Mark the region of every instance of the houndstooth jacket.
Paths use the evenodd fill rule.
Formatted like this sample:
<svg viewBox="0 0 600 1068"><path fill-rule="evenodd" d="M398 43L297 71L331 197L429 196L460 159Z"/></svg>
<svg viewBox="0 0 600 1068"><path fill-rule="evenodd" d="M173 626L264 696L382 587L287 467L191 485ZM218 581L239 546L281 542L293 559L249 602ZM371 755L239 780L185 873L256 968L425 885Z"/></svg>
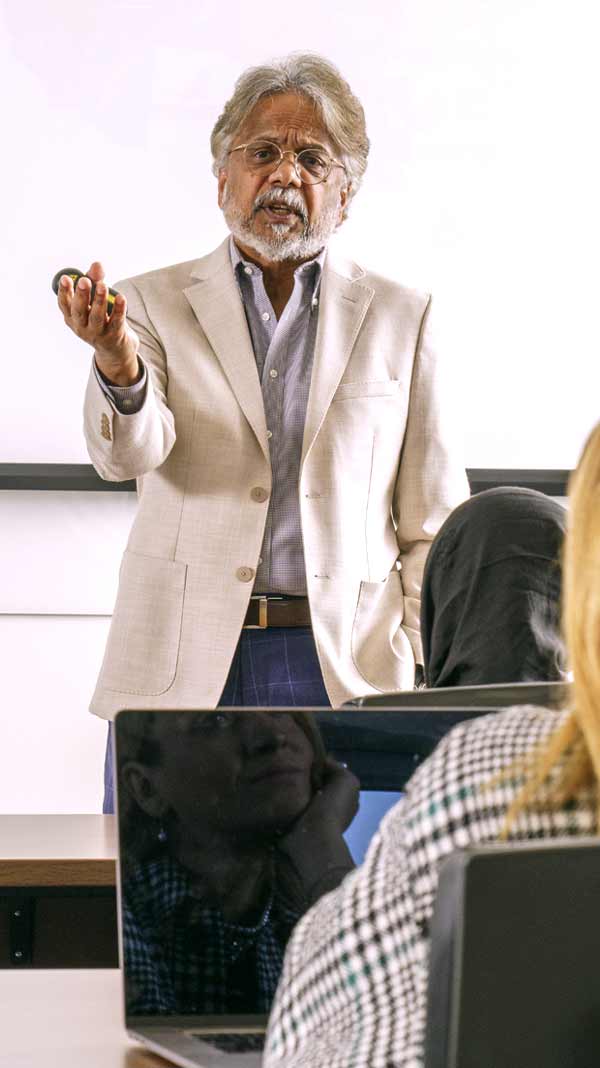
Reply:
<svg viewBox="0 0 600 1068"><path fill-rule="evenodd" d="M422 1068L428 961L428 931L435 898L440 862L454 850L498 839L507 808L520 783L517 777L490 786L495 775L545 739L564 721L565 713L520 706L455 727L411 779L404 798L384 818L363 865L345 879L339 887L318 902L300 921L287 948L284 967L273 1007L265 1049L264 1068ZM595 803L590 789L574 803L554 811L529 811L519 817L510 836L515 839L530 839L595 833Z"/></svg>

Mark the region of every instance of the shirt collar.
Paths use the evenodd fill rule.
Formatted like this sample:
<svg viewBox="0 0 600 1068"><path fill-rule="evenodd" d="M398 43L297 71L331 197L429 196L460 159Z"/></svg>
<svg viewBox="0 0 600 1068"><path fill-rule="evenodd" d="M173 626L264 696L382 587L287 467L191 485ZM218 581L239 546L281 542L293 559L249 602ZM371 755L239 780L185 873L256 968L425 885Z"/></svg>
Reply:
<svg viewBox="0 0 600 1068"><path fill-rule="evenodd" d="M327 248L325 246L318 255L300 265L294 272L295 278L305 275L311 278L313 291L315 295L320 285ZM258 265L246 260L231 235L229 242L231 262L235 273L238 279L246 268L253 272L259 272L262 276L262 270Z"/></svg>
<svg viewBox="0 0 600 1068"><path fill-rule="evenodd" d="M194 913L198 920L217 921L225 928L235 931L241 936L255 937L266 925L270 917L274 901L274 894L272 890L262 915L255 925L248 925L225 920L219 908L201 902L194 891L190 874L175 858L166 855L146 862L139 862L132 871L126 890L126 895L133 905L137 896L141 895L140 902L153 927L161 928L169 925L176 911L186 904Z"/></svg>

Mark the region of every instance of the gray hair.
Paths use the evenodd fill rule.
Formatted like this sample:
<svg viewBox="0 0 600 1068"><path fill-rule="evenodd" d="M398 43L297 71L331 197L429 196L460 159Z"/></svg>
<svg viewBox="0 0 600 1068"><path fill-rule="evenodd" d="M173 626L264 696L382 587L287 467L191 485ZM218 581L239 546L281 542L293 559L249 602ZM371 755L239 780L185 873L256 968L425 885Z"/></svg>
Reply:
<svg viewBox="0 0 600 1068"><path fill-rule="evenodd" d="M357 192L366 169L369 146L363 108L335 66L324 58L313 53L292 53L287 57L245 70L235 84L234 92L213 128L210 141L213 158L213 172L216 176L224 165L234 137L247 116L261 99L281 93L292 92L306 96L313 102L333 143L334 147L346 169L348 188L348 201Z"/></svg>

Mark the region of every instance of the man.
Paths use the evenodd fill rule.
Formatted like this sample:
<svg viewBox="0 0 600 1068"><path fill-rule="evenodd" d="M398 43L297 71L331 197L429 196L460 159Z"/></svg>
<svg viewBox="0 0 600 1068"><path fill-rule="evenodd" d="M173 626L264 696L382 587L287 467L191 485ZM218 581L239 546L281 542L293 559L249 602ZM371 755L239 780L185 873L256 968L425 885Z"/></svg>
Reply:
<svg viewBox="0 0 600 1068"><path fill-rule="evenodd" d="M242 74L211 138L219 203L232 236L210 255L116 284L120 295L109 318L101 265L95 262L88 272L97 287L91 304L91 281L62 279L58 299L67 324L96 350L85 401L85 434L92 462L101 476L111 480L138 479L140 503L121 568L118 599L91 711L110 719L120 707L208 707L220 704L340 704L356 695L411 687L420 658L419 607L421 576L430 541L452 508L469 494L465 474L452 453L441 415L437 363L431 337L429 298L329 255L327 241L343 220L366 167L368 144L362 107L332 64L316 56L298 54Z"/></svg>

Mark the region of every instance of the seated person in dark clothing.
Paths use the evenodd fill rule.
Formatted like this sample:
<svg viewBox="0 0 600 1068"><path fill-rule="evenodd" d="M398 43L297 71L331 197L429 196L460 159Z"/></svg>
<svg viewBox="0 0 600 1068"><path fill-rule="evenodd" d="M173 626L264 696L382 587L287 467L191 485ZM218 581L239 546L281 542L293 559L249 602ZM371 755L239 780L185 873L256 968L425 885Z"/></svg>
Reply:
<svg viewBox="0 0 600 1068"><path fill-rule="evenodd" d="M355 864L342 836L357 810L359 783L350 772L327 757L316 726L306 714L219 710L208 712L143 713L138 730L130 729L119 751L119 800L123 855L129 858L123 876L124 951L126 959L128 1012L193 1013L268 1013L280 974L286 943L297 920L321 894L334 887Z"/></svg>
<svg viewBox="0 0 600 1068"><path fill-rule="evenodd" d="M561 680L566 678L563 645L560 636L561 551L566 525L566 509L544 494L524 488L502 487L478 493L455 509L441 527L432 544L425 567L421 603L421 629L426 687L440 687Z"/></svg>

